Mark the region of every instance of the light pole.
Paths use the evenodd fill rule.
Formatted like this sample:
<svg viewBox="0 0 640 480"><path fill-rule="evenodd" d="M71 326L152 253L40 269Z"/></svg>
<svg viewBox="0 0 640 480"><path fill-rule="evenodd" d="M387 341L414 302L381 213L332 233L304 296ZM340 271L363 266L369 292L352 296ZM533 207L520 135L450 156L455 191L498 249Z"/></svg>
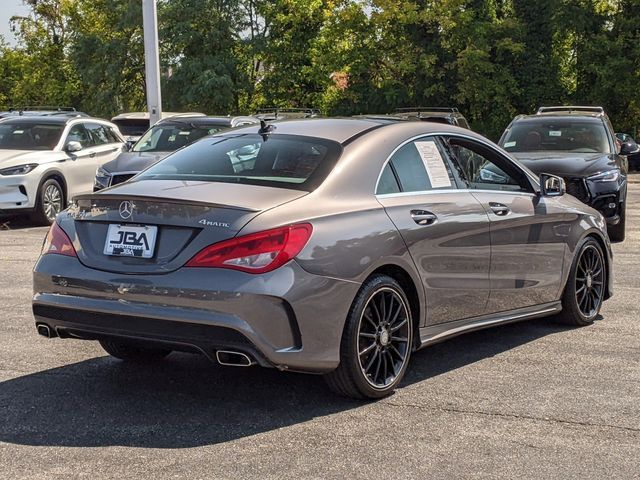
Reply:
<svg viewBox="0 0 640 480"><path fill-rule="evenodd" d="M146 91L147 105L150 117L150 125L153 125L161 119L162 111L159 57L159 46L157 20L157 0L142 0L145 60Z"/></svg>

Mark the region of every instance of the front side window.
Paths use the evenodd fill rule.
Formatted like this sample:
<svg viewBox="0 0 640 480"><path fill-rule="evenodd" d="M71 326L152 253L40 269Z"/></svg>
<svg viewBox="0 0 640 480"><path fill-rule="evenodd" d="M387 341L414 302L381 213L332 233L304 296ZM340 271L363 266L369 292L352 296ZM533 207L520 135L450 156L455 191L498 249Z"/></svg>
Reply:
<svg viewBox="0 0 640 480"><path fill-rule="evenodd" d="M455 181L444 153L438 142L430 136L407 143L397 150L390 159L381 176L376 193L392 193L396 186L404 192L418 192L441 189L455 188Z"/></svg>
<svg viewBox="0 0 640 480"><path fill-rule="evenodd" d="M88 132L82 124L77 124L72 126L67 136L66 140L65 145L72 141L79 142L84 149L92 145L92 141L89 136Z"/></svg>
<svg viewBox="0 0 640 480"><path fill-rule="evenodd" d="M53 124L39 124L12 122L5 122L0 125L0 149L19 150L52 150L59 142L64 126Z"/></svg>
<svg viewBox="0 0 640 480"><path fill-rule="evenodd" d="M468 189L493 190L516 192L532 192L532 186L525 174L506 158L502 156L491 148L471 140L458 138L449 138L449 147L456 163L461 178L466 184Z"/></svg>
<svg viewBox="0 0 640 480"><path fill-rule="evenodd" d="M528 120L514 123L505 133L501 141L501 147L510 152L563 151L581 153L609 153L610 148L607 134L603 123L599 121L592 121L565 119L541 118L542 119Z"/></svg>
<svg viewBox="0 0 640 480"><path fill-rule="evenodd" d="M311 137L292 135L276 135L264 136L256 134L224 135L202 139L178 151L152 166L137 178L142 180L149 179L161 179L190 180L258 185L311 191L319 185L333 168L342 151L341 145L333 141Z"/></svg>

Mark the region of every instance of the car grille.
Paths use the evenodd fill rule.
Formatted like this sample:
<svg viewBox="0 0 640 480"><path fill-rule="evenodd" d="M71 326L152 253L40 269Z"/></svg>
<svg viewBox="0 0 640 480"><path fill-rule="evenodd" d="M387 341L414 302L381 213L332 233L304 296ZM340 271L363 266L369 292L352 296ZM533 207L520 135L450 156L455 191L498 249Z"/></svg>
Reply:
<svg viewBox="0 0 640 480"><path fill-rule="evenodd" d="M581 201L585 203L589 202L590 198L584 179L580 178L565 178L566 188L567 193L572 195Z"/></svg>
<svg viewBox="0 0 640 480"><path fill-rule="evenodd" d="M112 176L111 185L111 186L119 184L124 182L128 180L134 176L135 174L131 173L129 174L117 174Z"/></svg>

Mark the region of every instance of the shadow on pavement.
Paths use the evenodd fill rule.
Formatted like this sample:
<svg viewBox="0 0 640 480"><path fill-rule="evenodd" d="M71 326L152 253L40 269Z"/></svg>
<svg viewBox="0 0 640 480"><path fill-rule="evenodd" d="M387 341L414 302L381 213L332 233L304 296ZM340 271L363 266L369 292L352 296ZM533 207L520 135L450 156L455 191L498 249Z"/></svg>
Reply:
<svg viewBox="0 0 640 480"><path fill-rule="evenodd" d="M14 230L37 227L42 225L38 225L31 220L29 216L25 215L20 215L18 216L0 216L0 231L7 230Z"/></svg>
<svg viewBox="0 0 640 480"><path fill-rule="evenodd" d="M41 446L93 447L110 445L159 448L184 448L220 443L308 421L315 418L359 407L365 403L337 397L328 390L319 376L281 373L273 369L217 367L201 357L184 354L174 354L160 364L142 366L128 365L108 357L99 357L73 364L20 377L0 383L0 442ZM403 385L413 384L465 366L550 334L562 332L564 328L544 319L475 332L425 349L415 354ZM67 340L70 349L74 342Z"/></svg>

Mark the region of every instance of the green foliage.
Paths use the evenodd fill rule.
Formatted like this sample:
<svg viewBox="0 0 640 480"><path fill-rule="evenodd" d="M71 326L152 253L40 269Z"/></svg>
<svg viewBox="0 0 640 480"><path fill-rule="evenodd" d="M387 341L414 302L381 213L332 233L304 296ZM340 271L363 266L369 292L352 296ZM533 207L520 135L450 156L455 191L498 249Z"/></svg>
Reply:
<svg viewBox="0 0 640 480"><path fill-rule="evenodd" d="M633 131L639 123L640 99L637 86L640 74L640 0L383 0L158 0L164 108L168 110L195 110L211 113L250 113L254 108L268 106L317 107L329 114L385 113L402 106L456 106L468 117L475 129L496 139L514 114L533 112L538 106L572 102L604 105L619 130ZM68 104L107 117L124 110L140 110L146 108L141 0L25 0L32 14L12 21L20 42L13 49L0 41L0 104L9 105L44 103Z"/></svg>

